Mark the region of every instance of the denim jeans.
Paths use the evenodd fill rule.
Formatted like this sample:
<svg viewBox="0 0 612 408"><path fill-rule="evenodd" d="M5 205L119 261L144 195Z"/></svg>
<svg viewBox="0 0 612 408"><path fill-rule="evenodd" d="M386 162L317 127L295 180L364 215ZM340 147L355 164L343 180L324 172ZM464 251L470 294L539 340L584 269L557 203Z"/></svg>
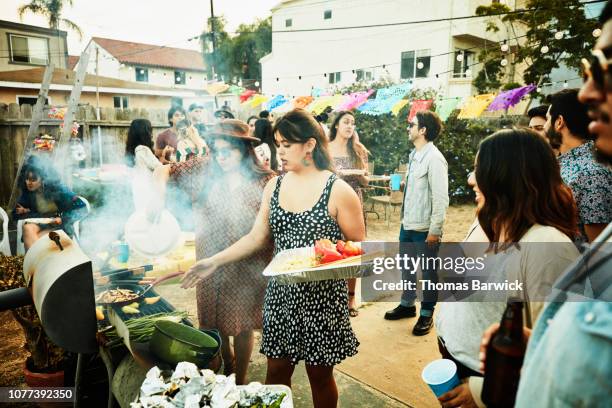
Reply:
<svg viewBox="0 0 612 408"><path fill-rule="evenodd" d="M438 245L431 247L425 243L428 233L419 231L406 230L401 226L399 239L400 243L400 253L403 257L404 253L411 257L424 255L428 257L433 257L437 255L438 249ZM423 299L420 312L420 316L432 316L436 303L437 291L423 291ZM417 294L415 290L405 290L402 294L400 304L406 307L411 307L415 305ZM422 279L429 280L436 283L438 282L437 274L435 270L424 269L422 272ZM406 281L417 282L417 274L402 268L402 279ZM412 245L401 245L401 243L409 243Z"/></svg>

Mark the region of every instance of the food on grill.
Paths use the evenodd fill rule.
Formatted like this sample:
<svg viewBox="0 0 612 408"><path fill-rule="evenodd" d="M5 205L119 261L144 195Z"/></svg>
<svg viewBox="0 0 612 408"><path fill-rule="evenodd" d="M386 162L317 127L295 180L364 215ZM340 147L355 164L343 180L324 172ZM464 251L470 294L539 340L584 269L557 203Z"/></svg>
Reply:
<svg viewBox="0 0 612 408"><path fill-rule="evenodd" d="M134 342L146 342L150 340L155 328L155 323L160 320L169 320L177 323L189 317L188 313L183 311L173 311L175 312L159 313L136 318L125 321L125 324L130 334L130 340ZM120 338L115 328L113 327L103 333L109 342L109 348L120 344Z"/></svg>
<svg viewBox="0 0 612 408"><path fill-rule="evenodd" d="M121 309L123 313L128 314L136 314L140 313L139 309L133 307L129 305L127 306L123 306Z"/></svg>
<svg viewBox="0 0 612 408"><path fill-rule="evenodd" d="M103 308L102 306L98 306L97 308L96 306L96 317L98 321L101 321L105 319L105 314L104 316Z"/></svg>
<svg viewBox="0 0 612 408"><path fill-rule="evenodd" d="M148 304L153 304L157 303L160 299L161 297L159 296L155 296L157 297L148 297L144 299L145 303Z"/></svg>
<svg viewBox="0 0 612 408"><path fill-rule="evenodd" d="M110 289L102 292L98 295L96 299L96 303L115 303L128 301L139 298L139 295L131 290L127 289Z"/></svg>

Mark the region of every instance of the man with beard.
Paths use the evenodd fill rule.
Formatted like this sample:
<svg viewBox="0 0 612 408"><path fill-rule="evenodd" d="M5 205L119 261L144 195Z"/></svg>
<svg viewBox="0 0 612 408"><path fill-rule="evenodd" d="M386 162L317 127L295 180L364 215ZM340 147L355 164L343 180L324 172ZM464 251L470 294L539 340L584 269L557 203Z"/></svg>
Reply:
<svg viewBox="0 0 612 408"><path fill-rule="evenodd" d="M579 213L579 226L582 237L581 241L587 241L592 242L603 230L612 219L612 171L594 160L594 145L588 130L589 121L587 106L578 101L578 89L567 89L551 95L551 105L547 114L547 121L544 128L552 148L560 150L559 161L562 179L571 188L575 198Z"/></svg>

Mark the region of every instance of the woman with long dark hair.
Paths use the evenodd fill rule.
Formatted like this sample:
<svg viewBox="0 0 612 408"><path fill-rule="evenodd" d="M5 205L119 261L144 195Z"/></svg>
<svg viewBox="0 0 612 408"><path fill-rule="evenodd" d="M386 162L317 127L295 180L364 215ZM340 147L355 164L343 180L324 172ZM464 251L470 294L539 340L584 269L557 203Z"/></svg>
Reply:
<svg viewBox="0 0 612 408"><path fill-rule="evenodd" d="M367 177L368 150L358 140L355 125L355 118L352 112L348 111L342 111L337 113L329 131L329 149L336 168L336 173L352 187L358 195L361 203L363 204L363 199L362 188L368 185ZM348 279L349 301L349 312L352 318L358 315L355 298L356 278Z"/></svg>
<svg viewBox="0 0 612 408"><path fill-rule="evenodd" d="M256 157L252 144L259 141L249 135L248 124L239 120L227 119L216 124L208 134L210 155L163 167L156 174L163 181L172 180L191 197L195 224L196 258L203 259L215 255L237 241L250 230L259 210L265 185L272 176L272 172L263 168ZM223 266L218 273L198 282L196 290L199 326L208 329L215 328L220 331L223 345L222 351L226 374L235 373L237 384L245 384L248 365L254 343L253 330L262 328L262 306L266 283L262 273L271 258L272 248L264 244L249 256ZM230 342L230 337L234 338L233 348Z"/></svg>
<svg viewBox="0 0 612 408"><path fill-rule="evenodd" d="M74 235L73 226L74 222L86 215L85 203L62 182L59 174L48 159L37 156L30 156L25 163L19 178L19 185L21 189L21 194L16 202L16 206L13 212L13 220L19 220L24 219L22 240L26 251L42 236L50 231L57 229L62 229L69 235Z"/></svg>
<svg viewBox="0 0 612 408"><path fill-rule="evenodd" d="M545 139L533 131L525 129L500 130L482 141L475 163L475 171L468 181L476 193L478 221L466 239L464 250L469 257L486 257L484 270L490 282L520 281L523 286L522 291L510 294L524 299L524 323L532 329L555 282L568 266L580 255L572 242L578 231L577 208L570 190L562 181L559 166L553 151ZM474 394L479 396L482 383L482 373L479 368L479 348L483 331L500 320L506 306L505 297L509 293L495 292L493 300L483 301L481 293L474 293L473 297L457 302L441 302L436 318L436 329L441 357L455 361L460 379L471 378L438 399L445 406L473 406ZM489 241L482 246L475 242Z"/></svg>
<svg viewBox="0 0 612 408"><path fill-rule="evenodd" d="M558 162L548 144L534 132L526 129L500 130L481 143L476 162L475 175L478 188L483 197L483 203L478 212L478 219L490 242L498 244L502 250L510 243L517 242L535 225L548 226L572 239L577 235L577 209L571 190L562 181Z"/></svg>
<svg viewBox="0 0 612 408"><path fill-rule="evenodd" d="M277 148L275 143L272 125L268 119L259 119L255 122L254 129L254 136L262 141L260 144L256 146L255 151L259 158L266 168L270 168L274 171L280 170L279 165L279 161L277 155Z"/></svg>
<svg viewBox="0 0 612 408"><path fill-rule="evenodd" d="M136 119L131 122L129 129L126 142L125 155L126 162L128 166L152 172L158 167L162 165L154 154L153 149L154 145L152 137L152 127L151 122L147 119Z"/></svg>
<svg viewBox="0 0 612 408"><path fill-rule="evenodd" d="M273 241L275 254L288 249L313 246L318 239L363 241L365 237L362 209L356 194L350 186L335 175L323 131L310 113L302 109L295 109L277 120L274 130L285 174L270 180L265 189L260 211L252 230L229 248L209 258L198 261L183 278L183 287L192 287L201 279L217 275L216 270L265 248ZM332 407L337 405L338 393L333 374L333 367L346 358L357 353L358 342L351 327L348 309L347 285L345 280L327 280L281 285L273 278L268 281L264 306L263 338L260 352L268 357L266 383L291 385L291 378L296 364L301 360L305 361L315 407Z"/></svg>

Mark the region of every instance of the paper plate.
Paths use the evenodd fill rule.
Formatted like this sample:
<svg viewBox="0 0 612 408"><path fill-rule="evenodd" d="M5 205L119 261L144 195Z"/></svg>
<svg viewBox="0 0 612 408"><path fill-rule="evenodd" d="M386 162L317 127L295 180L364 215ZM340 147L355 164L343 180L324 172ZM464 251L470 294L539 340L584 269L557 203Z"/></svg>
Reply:
<svg viewBox="0 0 612 408"><path fill-rule="evenodd" d="M125 239L132 250L145 257L150 258L162 256L170 252L183 244L183 236L179 225L175 217L169 211L164 210L155 222L149 220L145 211L138 211L131 215L125 225Z"/></svg>

